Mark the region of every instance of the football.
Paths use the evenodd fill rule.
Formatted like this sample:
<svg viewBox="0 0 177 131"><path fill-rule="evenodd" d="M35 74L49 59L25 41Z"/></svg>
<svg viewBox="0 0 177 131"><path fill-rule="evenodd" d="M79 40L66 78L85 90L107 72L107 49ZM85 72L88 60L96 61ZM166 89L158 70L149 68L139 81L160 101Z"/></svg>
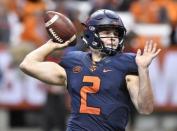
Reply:
<svg viewBox="0 0 177 131"><path fill-rule="evenodd" d="M71 45L75 45L76 43L76 29L74 25L70 19L64 15L58 12L52 11L46 11L46 14L45 12L44 17L45 27L49 36L53 41L58 43L61 44L68 40L69 40L73 41L69 44Z"/></svg>

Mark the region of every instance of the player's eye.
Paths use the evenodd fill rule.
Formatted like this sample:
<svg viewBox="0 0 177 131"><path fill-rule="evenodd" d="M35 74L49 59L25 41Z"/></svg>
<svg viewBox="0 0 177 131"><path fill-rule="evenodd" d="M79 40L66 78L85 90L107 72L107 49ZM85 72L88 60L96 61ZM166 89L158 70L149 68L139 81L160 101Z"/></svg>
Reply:
<svg viewBox="0 0 177 131"><path fill-rule="evenodd" d="M113 32L109 31L104 31L105 36L106 35L109 35Z"/></svg>
<svg viewBox="0 0 177 131"><path fill-rule="evenodd" d="M114 31L114 34L117 38L119 35L118 31Z"/></svg>

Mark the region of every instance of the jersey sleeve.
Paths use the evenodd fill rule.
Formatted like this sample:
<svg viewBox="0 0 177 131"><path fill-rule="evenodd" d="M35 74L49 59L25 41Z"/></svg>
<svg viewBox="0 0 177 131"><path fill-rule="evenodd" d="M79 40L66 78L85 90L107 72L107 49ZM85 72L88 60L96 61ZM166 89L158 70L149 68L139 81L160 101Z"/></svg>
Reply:
<svg viewBox="0 0 177 131"><path fill-rule="evenodd" d="M132 53L128 53L127 55L128 59L128 63L127 66L128 64L128 69L127 74L138 75L138 69L137 65L135 61L136 54Z"/></svg>
<svg viewBox="0 0 177 131"><path fill-rule="evenodd" d="M87 46L85 44L81 43L77 43L75 46L71 46L67 47L64 51L64 53L67 53L73 51L86 51L87 50Z"/></svg>
<svg viewBox="0 0 177 131"><path fill-rule="evenodd" d="M71 67L73 57L74 51L70 51L72 52L69 51L67 52L65 52L61 58L60 63L59 61L59 65L66 69Z"/></svg>
<svg viewBox="0 0 177 131"><path fill-rule="evenodd" d="M72 47L68 47L64 50L64 54L67 54L68 52L75 51L79 51L79 49L75 46L70 46Z"/></svg>
<svg viewBox="0 0 177 131"><path fill-rule="evenodd" d="M72 62L72 58L73 59L75 55L74 56L75 53L73 52L80 51L76 46L68 46L68 47L64 49L62 56L60 60L59 65L66 69L70 67L69 64L70 66Z"/></svg>
<svg viewBox="0 0 177 131"><path fill-rule="evenodd" d="M79 59L79 57L80 59L82 55L82 51L67 51L69 52L65 52L63 55L63 57L61 57L61 60L59 64L61 66L65 69L70 69L74 66L78 64L80 62Z"/></svg>

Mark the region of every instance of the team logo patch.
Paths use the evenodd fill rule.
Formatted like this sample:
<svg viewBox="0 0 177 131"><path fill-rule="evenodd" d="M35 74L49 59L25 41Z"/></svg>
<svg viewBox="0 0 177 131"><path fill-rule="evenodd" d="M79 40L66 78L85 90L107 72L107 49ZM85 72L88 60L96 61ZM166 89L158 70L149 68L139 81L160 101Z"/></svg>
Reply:
<svg viewBox="0 0 177 131"><path fill-rule="evenodd" d="M97 68L97 66L93 65L91 65L89 69L91 70L89 71L93 71L92 72L96 70Z"/></svg>
<svg viewBox="0 0 177 131"><path fill-rule="evenodd" d="M74 74L75 73L77 73L81 72L82 69L81 66L75 66L73 69Z"/></svg>

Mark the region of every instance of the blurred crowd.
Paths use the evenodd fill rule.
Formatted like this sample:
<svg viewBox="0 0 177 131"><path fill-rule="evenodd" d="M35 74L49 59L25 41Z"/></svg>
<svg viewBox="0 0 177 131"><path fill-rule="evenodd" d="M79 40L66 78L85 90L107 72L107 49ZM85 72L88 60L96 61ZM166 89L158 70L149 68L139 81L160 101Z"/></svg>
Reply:
<svg viewBox="0 0 177 131"><path fill-rule="evenodd" d="M62 87L59 88L51 85L47 85L23 74L18 68L19 63L21 62L27 53L46 42L49 38L46 32L43 17L45 11L50 10L56 11L64 14L69 17L77 28L78 43L82 43L80 37L82 34L83 28L80 22L84 22L91 13L98 9L108 9L115 10L122 18L128 31L125 43L125 51L127 52L131 51L135 53L138 48L142 48L147 40L152 40L156 42L159 47L163 49L160 55L152 64L150 68L150 72L155 98L156 111L166 110L167 111L177 111L177 79L176 81L177 75L177 0L0 0L0 108L8 109L12 113L17 110L42 110L44 121L45 122L40 124L43 125L44 131L50 131L51 127L58 125L61 131L65 128L63 126L69 110L68 104L69 100L66 90ZM60 53L51 54L48 60L59 62Z"/></svg>

